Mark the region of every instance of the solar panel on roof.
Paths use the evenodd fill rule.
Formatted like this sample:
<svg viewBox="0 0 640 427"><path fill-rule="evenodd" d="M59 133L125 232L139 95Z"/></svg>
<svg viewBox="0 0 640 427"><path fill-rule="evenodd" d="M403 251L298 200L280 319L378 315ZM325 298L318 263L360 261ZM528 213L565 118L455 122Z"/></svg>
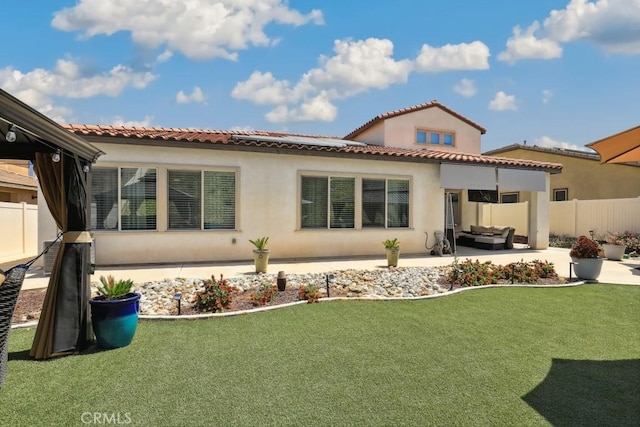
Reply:
<svg viewBox="0 0 640 427"><path fill-rule="evenodd" d="M366 144L347 140L320 137L316 138L312 137L292 136L287 135L278 137L274 136L246 135L234 135L230 138L234 140L265 141L270 142L277 142L293 144L318 146L342 148L348 146L366 146Z"/></svg>

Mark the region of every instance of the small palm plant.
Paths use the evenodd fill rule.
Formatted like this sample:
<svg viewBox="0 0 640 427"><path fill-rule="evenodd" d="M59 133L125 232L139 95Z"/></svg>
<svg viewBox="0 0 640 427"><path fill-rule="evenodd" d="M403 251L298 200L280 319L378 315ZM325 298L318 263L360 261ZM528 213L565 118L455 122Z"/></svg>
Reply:
<svg viewBox="0 0 640 427"><path fill-rule="evenodd" d="M261 251L266 249L266 245L269 239L269 237L265 236L266 237L259 238L255 240L249 240L256 248L256 249Z"/></svg>
<svg viewBox="0 0 640 427"><path fill-rule="evenodd" d="M97 287L99 295L103 297L108 300L115 300L124 298L128 294L130 293L134 283L131 279L121 280L123 279L117 280L111 275L106 276L108 277L102 276L100 277L100 281L102 285Z"/></svg>
<svg viewBox="0 0 640 427"><path fill-rule="evenodd" d="M394 240L390 240L388 239L383 242L384 247L387 249L398 249L399 247L399 242L397 238L392 239Z"/></svg>

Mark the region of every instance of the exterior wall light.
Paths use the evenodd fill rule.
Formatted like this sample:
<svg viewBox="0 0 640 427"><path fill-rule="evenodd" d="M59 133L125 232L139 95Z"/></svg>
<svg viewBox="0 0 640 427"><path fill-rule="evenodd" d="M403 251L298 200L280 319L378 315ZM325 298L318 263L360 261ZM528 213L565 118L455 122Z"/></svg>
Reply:
<svg viewBox="0 0 640 427"><path fill-rule="evenodd" d="M61 151L62 150L58 149L51 155L53 163L57 163L60 162L61 158Z"/></svg>
<svg viewBox="0 0 640 427"><path fill-rule="evenodd" d="M14 124L10 124L8 128L8 130L5 136L6 141L9 142L15 142L17 137L16 134L16 127Z"/></svg>

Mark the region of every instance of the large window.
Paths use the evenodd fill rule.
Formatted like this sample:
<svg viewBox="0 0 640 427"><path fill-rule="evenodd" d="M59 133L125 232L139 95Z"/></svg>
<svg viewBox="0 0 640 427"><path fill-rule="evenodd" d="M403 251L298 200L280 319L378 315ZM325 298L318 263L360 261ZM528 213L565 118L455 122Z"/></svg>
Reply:
<svg viewBox="0 0 640 427"><path fill-rule="evenodd" d="M95 168L92 173L91 209L91 227L95 230L156 230L156 169L150 168Z"/></svg>
<svg viewBox="0 0 640 427"><path fill-rule="evenodd" d="M415 139L416 144L421 145L430 145L455 146L455 133L450 131L435 130L423 129L417 129Z"/></svg>
<svg viewBox="0 0 640 427"><path fill-rule="evenodd" d="M390 228L399 227L409 227L409 180L381 179L362 179L362 228L386 227Z"/></svg>
<svg viewBox="0 0 640 427"><path fill-rule="evenodd" d="M382 228L409 227L409 180L393 179L374 179L362 178L361 183L362 187L361 200L356 201L356 179L349 177L301 176L301 228L355 228L355 209L356 203L362 207L361 214L362 228Z"/></svg>
<svg viewBox="0 0 640 427"><path fill-rule="evenodd" d="M236 197L235 172L205 171L191 171L169 170L167 175L168 185L168 229L191 229L195 230L208 229L235 229L236 208L235 203Z"/></svg>
<svg viewBox="0 0 640 427"><path fill-rule="evenodd" d="M327 177L303 176L301 180L301 228L354 228L355 224L354 200L355 196L355 179L350 177Z"/></svg>

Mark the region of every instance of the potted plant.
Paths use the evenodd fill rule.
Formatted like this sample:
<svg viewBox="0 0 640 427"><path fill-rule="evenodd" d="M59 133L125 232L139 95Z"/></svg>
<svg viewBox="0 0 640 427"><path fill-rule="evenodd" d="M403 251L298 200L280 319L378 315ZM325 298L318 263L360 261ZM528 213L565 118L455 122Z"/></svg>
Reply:
<svg viewBox="0 0 640 427"><path fill-rule="evenodd" d="M392 240L387 239L383 243L386 250L387 262L388 267L397 267L398 263L400 246L397 237Z"/></svg>
<svg viewBox="0 0 640 427"><path fill-rule="evenodd" d="M101 286L97 287L98 295L90 299L92 325L97 342L100 347L107 349L123 347L131 343L137 327L138 319L140 294L131 291L133 284L133 280L116 280L112 275L100 277Z"/></svg>
<svg viewBox="0 0 640 427"><path fill-rule="evenodd" d="M266 237L259 238L255 240L248 240L257 248L253 250L254 258L255 269L256 273L266 273L268 264L269 256L269 249L266 249L266 245L270 237Z"/></svg>
<svg viewBox="0 0 640 427"><path fill-rule="evenodd" d="M617 261L622 260L626 249L626 245L623 236L616 232L612 233L608 232L605 238L606 243L602 244L603 248L605 257L610 260L615 260Z"/></svg>
<svg viewBox="0 0 640 427"><path fill-rule="evenodd" d="M600 248L597 242L583 235L578 237L578 238L572 247L570 253L572 260L575 273L578 278L582 280L596 280L600 273L603 259L598 256Z"/></svg>

